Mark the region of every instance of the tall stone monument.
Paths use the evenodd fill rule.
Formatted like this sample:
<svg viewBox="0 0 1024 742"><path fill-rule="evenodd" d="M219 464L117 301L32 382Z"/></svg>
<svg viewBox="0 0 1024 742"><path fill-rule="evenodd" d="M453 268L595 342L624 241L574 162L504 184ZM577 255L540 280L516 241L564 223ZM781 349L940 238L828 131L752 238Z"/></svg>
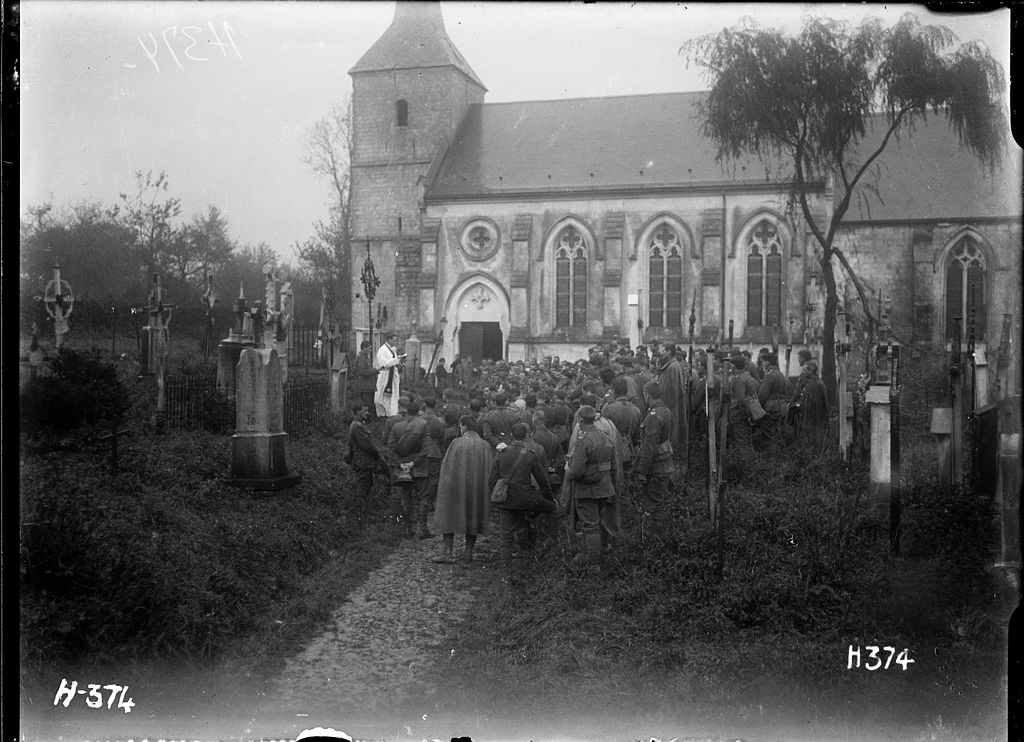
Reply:
<svg viewBox="0 0 1024 742"><path fill-rule="evenodd" d="M287 465L287 449L288 435L283 428L283 387L282 370L276 349L242 348L236 368L236 432L232 437L231 484L258 490L277 490L294 486L301 481L301 475L290 472Z"/></svg>
<svg viewBox="0 0 1024 742"><path fill-rule="evenodd" d="M259 490L276 490L295 486L302 476L289 472L287 464L287 446L288 436L283 427L284 384L287 372L287 334L291 324L292 300L290 288L286 282L283 292L278 293L279 274L271 263L264 267L265 286L265 305L258 303L250 311L248 328L244 320L244 306L236 306L236 325L242 316L242 332L250 331L253 347L240 347L234 373L235 387L236 431L232 438L232 484Z"/></svg>
<svg viewBox="0 0 1024 742"><path fill-rule="evenodd" d="M235 389L235 369L243 349L254 347L255 341L252 332L252 318L247 312L247 308L243 287L240 283L239 296L232 305L233 321L228 337L218 344L217 388L223 393L233 397Z"/></svg>

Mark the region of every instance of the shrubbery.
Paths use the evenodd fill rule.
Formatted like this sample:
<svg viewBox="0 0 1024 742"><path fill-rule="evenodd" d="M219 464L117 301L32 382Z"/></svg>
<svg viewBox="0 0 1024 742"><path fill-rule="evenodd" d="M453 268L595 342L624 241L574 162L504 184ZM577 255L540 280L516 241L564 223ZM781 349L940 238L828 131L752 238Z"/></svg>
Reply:
<svg viewBox="0 0 1024 742"><path fill-rule="evenodd" d="M52 360L50 375L30 379L19 394L20 420L23 434L30 439L56 437L86 426L92 427L120 417L130 408L130 402L114 365L102 359L98 350L78 351L63 347Z"/></svg>

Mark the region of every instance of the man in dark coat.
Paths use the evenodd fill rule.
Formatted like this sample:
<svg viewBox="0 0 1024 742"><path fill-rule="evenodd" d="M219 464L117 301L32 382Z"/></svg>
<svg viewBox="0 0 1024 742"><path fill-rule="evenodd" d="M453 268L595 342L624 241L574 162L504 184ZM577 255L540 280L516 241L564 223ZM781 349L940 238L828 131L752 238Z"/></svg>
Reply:
<svg viewBox="0 0 1024 742"><path fill-rule="evenodd" d="M762 366L766 372L758 387L758 399L766 414L757 424L760 439L767 448L776 449L783 443L783 428L791 392L789 380L782 374L778 366L778 356L770 351L762 356Z"/></svg>
<svg viewBox="0 0 1024 742"><path fill-rule="evenodd" d="M442 392L448 387L448 372L445 365L445 359L442 357L437 360L437 364L434 370L436 388Z"/></svg>
<svg viewBox="0 0 1024 742"><path fill-rule="evenodd" d="M675 467L672 458L671 432L674 426L671 413L663 401L659 382L650 382L643 388L649 410L642 423L642 440L634 470L637 480L642 486L642 505L646 524L653 535L660 535L664 533L666 501Z"/></svg>
<svg viewBox="0 0 1024 742"><path fill-rule="evenodd" d="M374 483L374 473L378 463L383 459L372 437L369 425L371 404L360 400L354 403L353 408L354 417L349 429L348 443L350 454L350 464L356 475L357 491L364 501L368 499L372 491Z"/></svg>
<svg viewBox="0 0 1024 742"><path fill-rule="evenodd" d="M428 474L424 485L425 489L421 496L420 509L418 513L419 533L419 539L427 539L432 535L427 526L428 513L433 510L437 492L439 472L443 455L443 450L446 446L446 438L447 428L445 420L441 419L436 412L436 399L432 396L427 396L424 401L424 410L421 418L426 422L430 441L428 445L426 462Z"/></svg>
<svg viewBox="0 0 1024 742"><path fill-rule="evenodd" d="M557 512L547 474L537 454L527 446L526 436L528 429L524 423L515 423L512 427L512 438L511 443L496 454L489 479L489 488L493 489L499 478L507 480L508 490L506 502L495 505L499 514L501 556L510 579L512 575L512 559L515 534L528 528L526 514L533 512L549 515ZM540 493L534 486L534 481L540 486Z"/></svg>
<svg viewBox="0 0 1024 742"><path fill-rule="evenodd" d="M391 429L387 444L392 471L392 487L400 499L404 536L409 537L416 535L413 526L415 509L418 500L422 511L426 483L422 481L428 478L427 457L431 444L426 421L419 416L419 405L415 402L409 402L404 417L396 422ZM406 472L411 475L406 479Z"/></svg>
<svg viewBox="0 0 1024 742"><path fill-rule="evenodd" d="M800 435L801 439L812 444L821 445L824 440L828 428L829 414L826 388L818 373L818 366L815 360L810 360L805 364L806 380L800 401L801 412L800 419Z"/></svg>
<svg viewBox="0 0 1024 742"><path fill-rule="evenodd" d="M509 408L507 395L500 393L494 397L495 408L483 417L483 437L492 447L496 447L503 442L507 444L512 440L511 431L512 425L522 421L518 412Z"/></svg>
<svg viewBox="0 0 1024 742"><path fill-rule="evenodd" d="M560 487L564 473L565 453L557 436L547 428L547 417L543 410L538 409L534 414L534 430L531 439L544 449L544 459L546 463L549 481L553 487Z"/></svg>
<svg viewBox="0 0 1024 742"><path fill-rule="evenodd" d="M374 403L374 397L376 389L377 370L373 366L372 348L369 340L364 340L361 344L359 352L355 360L352 383L353 387L353 395L357 400L364 402L370 406L370 421L375 420L377 416Z"/></svg>
<svg viewBox="0 0 1024 742"><path fill-rule="evenodd" d="M433 521L433 530L442 534L443 541L441 554L432 561L450 564L453 560L454 534L459 533L465 534L465 561L472 562L477 536L487 534L489 526L490 504L488 483L493 452L491 446L479 436L478 422L470 416L463 416L459 421L460 436L451 443L443 459L439 479L438 493Z"/></svg>
<svg viewBox="0 0 1024 742"><path fill-rule="evenodd" d="M729 357L733 369L729 378L730 388L730 403L728 429L729 442L739 448L749 447L753 431L752 426L754 422L751 410L751 400L757 398L758 383L751 375L747 369L748 360L740 351L736 351Z"/></svg>
<svg viewBox="0 0 1024 742"><path fill-rule="evenodd" d="M631 473L640 439L641 424L643 415L640 409L627 399L628 389L625 377L620 377L613 378L611 386L614 399L601 409L602 416L612 422L618 430L622 443L622 463L624 472L627 476Z"/></svg>
<svg viewBox="0 0 1024 742"><path fill-rule="evenodd" d="M664 353L660 360L658 381L662 392L662 400L672 414L673 426L671 440L674 451L683 452L684 446L688 441L688 423L689 401L686 389L686 371L676 357L676 349L674 344L669 343L664 346Z"/></svg>

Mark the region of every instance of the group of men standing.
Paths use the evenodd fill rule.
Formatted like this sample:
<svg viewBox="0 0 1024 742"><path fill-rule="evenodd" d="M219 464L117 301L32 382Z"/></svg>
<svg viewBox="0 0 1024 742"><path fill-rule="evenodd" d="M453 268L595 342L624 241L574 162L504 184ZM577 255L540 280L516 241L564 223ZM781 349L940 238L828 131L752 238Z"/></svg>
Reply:
<svg viewBox="0 0 1024 742"><path fill-rule="evenodd" d="M690 431L706 426L707 398L720 392L724 380L731 394L731 404L719 414L728 415L732 441L744 448L757 435L759 445L781 446L785 424L794 420L790 410L800 410L804 420L818 421L824 408L824 392L813 360L807 357L795 392L779 368L777 356L764 348L756 364L739 352L713 355L709 377L703 352L692 373L679 349L669 343L649 366L632 375L605 363L575 390L544 388L534 382L525 390L507 377L496 386L474 387L467 390L476 397L446 387L440 410L430 387L421 400L401 394L401 369L404 361L390 332L372 362L370 344L364 343L356 360L353 384L356 414L350 430L350 459L362 496L370 495L376 470L384 465L400 505L405 536L433 537L430 526L443 537L438 562L453 562L454 534L466 535L464 560L471 563L476 537L487 532L491 507L498 511L501 554L510 572L515 553L529 551L530 523L565 516L580 535L580 552L573 563L580 567L600 564L618 537L662 537L667 527L666 507L674 486L677 454L687 445ZM629 501L629 481L640 484L639 502ZM369 425L374 415L385 420L376 438ZM501 502L490 503L496 487L506 492Z"/></svg>

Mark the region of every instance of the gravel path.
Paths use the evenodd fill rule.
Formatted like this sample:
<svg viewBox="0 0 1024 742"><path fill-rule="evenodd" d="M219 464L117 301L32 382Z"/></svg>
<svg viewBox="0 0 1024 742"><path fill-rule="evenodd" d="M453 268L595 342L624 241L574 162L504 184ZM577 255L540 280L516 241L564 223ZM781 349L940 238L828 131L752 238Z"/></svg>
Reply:
<svg viewBox="0 0 1024 742"><path fill-rule="evenodd" d="M478 538L473 563L437 564L430 561L440 550L441 538L405 540L333 613L329 627L287 663L276 683L276 694L287 707L300 714L326 709L368 715L391 715L400 710L433 708L434 682L444 670L444 663L458 651L454 629L466 617L485 586L499 577L497 535ZM455 550L458 556L462 550L463 538L456 535Z"/></svg>

